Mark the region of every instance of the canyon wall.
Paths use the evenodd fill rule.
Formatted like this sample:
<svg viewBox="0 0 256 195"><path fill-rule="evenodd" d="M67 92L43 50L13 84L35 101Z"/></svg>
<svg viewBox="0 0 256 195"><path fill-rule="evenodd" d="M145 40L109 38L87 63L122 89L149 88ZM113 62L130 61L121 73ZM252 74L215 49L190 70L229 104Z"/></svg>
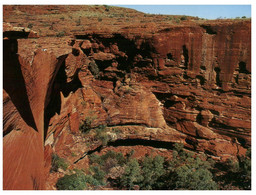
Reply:
<svg viewBox="0 0 256 195"><path fill-rule="evenodd" d="M38 37L35 32L24 29L14 28L8 24L4 24L4 53L3 74L4 78L3 103L3 189L45 189L45 179L49 174L52 151L74 163L86 151L93 149L99 145L86 145L80 138L79 125L87 118L93 118L92 127L104 124L110 127L118 127L120 133L114 136L111 140L141 139L174 143L183 143L188 150L205 153L215 159L222 160L244 154L251 142L251 22L247 20L242 21L219 21L200 24L168 26L153 33L142 32L137 29L125 28L117 32L75 32L72 37ZM82 167L84 162L81 160L78 164Z"/></svg>

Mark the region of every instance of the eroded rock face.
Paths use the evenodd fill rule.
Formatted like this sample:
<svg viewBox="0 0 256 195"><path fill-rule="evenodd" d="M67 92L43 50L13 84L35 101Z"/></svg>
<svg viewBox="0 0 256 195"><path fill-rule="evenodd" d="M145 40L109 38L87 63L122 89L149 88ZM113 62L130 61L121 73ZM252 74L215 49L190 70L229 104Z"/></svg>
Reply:
<svg viewBox="0 0 256 195"><path fill-rule="evenodd" d="M68 37L54 39L45 37L34 39L19 39L28 37L29 32L19 36L12 37L6 28L4 44L4 75L3 108L4 136L3 140L4 168L4 189L44 189L45 178L49 173L52 152L56 153L70 162L70 166L87 167L88 159L81 160L76 165L72 164L87 151L97 148L101 143L87 146L79 130L80 123L88 117L93 119L92 128L104 124L110 128L118 128L120 133L107 132L112 140L139 139L165 142L169 143L182 142L187 149L199 152L204 152L208 155L220 160L224 160L244 153L251 143L251 93L250 89L251 67L251 25L250 21L233 22L229 21L219 22L178 26L170 26L160 29L153 34L150 30L143 33L128 27L116 32L97 32L93 33L75 32L72 39ZM24 46L33 48L31 52L25 49ZM34 44L43 45L38 49Z"/></svg>
<svg viewBox="0 0 256 195"><path fill-rule="evenodd" d="M3 130L4 135L3 146L4 162L3 160L4 180L4 189L44 189L44 176L43 172L44 162L44 111L45 107L48 103L48 98L50 94L52 83L59 68L62 60L56 58L55 56L46 52L40 50L36 51L32 61L29 62L25 57L17 54L18 48L16 37L9 37L8 33L6 35L4 42L4 83L3 98L4 96L3 121L4 125ZM28 35L20 35L22 37ZM4 32L8 32L8 29Z"/></svg>

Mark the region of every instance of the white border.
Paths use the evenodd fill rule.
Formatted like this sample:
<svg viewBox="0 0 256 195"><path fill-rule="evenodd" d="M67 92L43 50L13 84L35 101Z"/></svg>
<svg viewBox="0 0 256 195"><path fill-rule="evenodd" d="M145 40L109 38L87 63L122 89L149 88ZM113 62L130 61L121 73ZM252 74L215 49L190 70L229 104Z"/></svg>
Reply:
<svg viewBox="0 0 256 195"><path fill-rule="evenodd" d="M113 0L86 0L88 1L76 0L38 0L29 1L27 0L3 0L0 5L17 4L60 4L65 5L73 4L71 5L80 4L95 4L118 5L166 5L164 4L173 5L240 5L251 4L252 6L251 15L252 13L252 156L252 167L253 165L252 174L252 191L132 191L133 194L142 193L153 194L157 193L170 194L192 194L202 194L229 193L236 194L245 193L251 194L255 192L256 185L255 178L255 152L256 150L254 142L255 140L254 130L255 114L255 99L256 95L255 88L255 82L256 82L254 77L256 65L255 64L255 58L253 54L256 54L255 49L255 37L253 36L255 33L255 21L254 23L255 15L255 8L256 0L207 0L192 0L153 0L155 1L149 0L131 0L127 1ZM19 194L52 193L60 193L69 194L74 192L68 191L6 191L2 191L2 164L3 160L2 153L2 138L0 142L1 152L1 156L0 160L1 170L0 185L1 193L8 194ZM107 193L116 194L122 193L126 194L132 192L126 191L77 191L74 193L83 194L94 194ZM1 22L3 22L3 18L2 7L0 12ZM2 103L0 104L1 112L0 114L2 119ZM1 66L3 61L3 55L1 55ZM0 83L3 89L2 77ZM0 96L1 103L2 101L2 92ZM1 53L3 47L1 42ZM1 67L1 77L3 72ZM1 128L3 124L1 119ZM1 39L3 38L1 32ZM2 30L2 24L1 27Z"/></svg>

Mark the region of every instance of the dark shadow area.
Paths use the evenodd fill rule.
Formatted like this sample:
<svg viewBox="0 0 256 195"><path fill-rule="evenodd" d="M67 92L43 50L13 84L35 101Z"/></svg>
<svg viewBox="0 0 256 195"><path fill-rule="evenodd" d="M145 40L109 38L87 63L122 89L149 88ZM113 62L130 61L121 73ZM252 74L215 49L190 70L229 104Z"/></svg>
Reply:
<svg viewBox="0 0 256 195"><path fill-rule="evenodd" d="M113 142L109 142L108 145L109 146L117 147L120 146L135 146L139 145L148 146L156 148L173 149L174 145L174 143L172 142L158 141L154 140L138 139L125 139L121 140L121 139Z"/></svg>
<svg viewBox="0 0 256 195"><path fill-rule="evenodd" d="M182 46L183 54L183 55L185 59L185 63L184 64L186 70L188 67L189 57L188 52L188 48L187 50L186 45L184 45Z"/></svg>
<svg viewBox="0 0 256 195"><path fill-rule="evenodd" d="M222 86L220 79L220 75L221 69L219 67L215 67L214 70L216 73L216 85L220 87Z"/></svg>
<svg viewBox="0 0 256 195"><path fill-rule="evenodd" d="M201 124L202 118L202 116L200 112L196 117L196 122L199 124Z"/></svg>
<svg viewBox="0 0 256 195"><path fill-rule="evenodd" d="M20 115L27 125L31 127L35 130L38 131L35 123L33 114L30 106L28 97L26 87L25 81L21 70L21 65L18 59L18 55L16 54L18 51L18 45L17 40L13 39L9 39L11 40L4 40L3 43L3 87L6 92L7 92ZM9 132L5 132L4 136L8 134L12 129L11 128Z"/></svg>
<svg viewBox="0 0 256 195"><path fill-rule="evenodd" d="M243 157L239 156L236 168L235 168L234 164L235 162L231 160L228 160L224 162L217 162L215 165L215 170L213 170L214 175L214 180L221 183L224 188L224 190L226 190L225 188L226 186L229 190L229 186L233 186L236 191L237 189L238 188L244 190L251 190L251 166L248 166L250 160L251 162L251 156L250 158L246 157ZM221 171L221 175L217 173L220 173Z"/></svg>
<svg viewBox="0 0 256 195"><path fill-rule="evenodd" d="M129 40L122 35L117 33L111 37L107 38L101 35L97 34L77 35L75 35L76 39L84 39L89 40L93 43L102 43L105 47L109 47L112 45L116 44L118 47L118 49L126 54L126 56L119 56L115 59L118 63L118 68L117 69L127 71L125 72L130 73L132 67L133 69L133 63L134 57L138 54L142 55L144 57L150 57L150 50L151 50L149 45L143 42L139 50L138 48L137 48L133 40ZM83 51L87 54L91 53L88 49L88 51ZM102 50L103 51L100 47L98 50ZM96 62L99 66L100 69L100 65ZM96 49L95 52L97 52Z"/></svg>
<svg viewBox="0 0 256 195"><path fill-rule="evenodd" d="M162 92L164 93L158 92L153 92L153 93L156 97L158 100L162 102L164 100L165 101L173 95L170 93L166 93Z"/></svg>
<svg viewBox="0 0 256 195"><path fill-rule="evenodd" d="M27 38L29 34L29 32L21 31L5 31L7 32L3 32L3 37L8 37L10 39L14 40L23 38Z"/></svg>
<svg viewBox="0 0 256 195"><path fill-rule="evenodd" d="M112 65L112 60L103 60L105 61L99 60L95 60L96 65L97 64L99 71L103 71L108 67Z"/></svg>
<svg viewBox="0 0 256 195"><path fill-rule="evenodd" d="M206 30L206 33L212 35L217 34L217 32L213 30L211 26L207 25L200 25L202 28Z"/></svg>
<svg viewBox="0 0 256 195"><path fill-rule="evenodd" d="M238 137L237 136L237 140L241 145L241 146L245 148L248 147L249 143L248 145L246 141L244 138Z"/></svg>
<svg viewBox="0 0 256 195"><path fill-rule="evenodd" d="M225 130L232 130L236 131L237 129L234 127L226 125L215 120L217 119L213 118L211 122L210 120L209 127L211 127L216 129Z"/></svg>
<svg viewBox="0 0 256 195"><path fill-rule="evenodd" d="M74 48L72 48L72 54L75 56L79 56L80 51L78 49Z"/></svg>
<svg viewBox="0 0 256 195"><path fill-rule="evenodd" d="M206 80L203 76L199 75L197 75L196 78L199 79L200 83L200 85L204 85L206 81Z"/></svg>
<svg viewBox="0 0 256 195"><path fill-rule="evenodd" d="M164 104L164 107L167 108L171 107L178 102L176 101L166 100Z"/></svg>
<svg viewBox="0 0 256 195"><path fill-rule="evenodd" d="M197 139L196 139L192 137L187 137L185 140L187 144L188 144L192 146L194 150L196 150L198 143Z"/></svg>
<svg viewBox="0 0 256 195"><path fill-rule="evenodd" d="M242 61L239 63L239 73L250 74L250 73L246 68L246 63Z"/></svg>
<svg viewBox="0 0 256 195"><path fill-rule="evenodd" d="M80 158L73 162L75 163L72 164L75 164L81 160L86 156L91 154L95 152L100 152L103 148L103 147L101 144L100 146L94 149L84 153L83 156L80 157Z"/></svg>
<svg viewBox="0 0 256 195"><path fill-rule="evenodd" d="M78 159L73 163L75 164L81 160L86 156L94 153L95 152L99 152L103 149L110 146L116 147L121 146L135 146L139 145L148 146L156 148L161 148L168 149L172 150L174 147L174 143L172 142L158 141L154 140L138 139L122 139L111 142L108 142L107 146L103 146L101 145L96 148L92 150L90 150L86 152Z"/></svg>
<svg viewBox="0 0 256 195"><path fill-rule="evenodd" d="M206 67L204 66L200 66L200 69L205 71L206 69Z"/></svg>
<svg viewBox="0 0 256 195"><path fill-rule="evenodd" d="M78 89L83 87L78 77L78 71L74 76L74 77L72 81L68 83L66 82L67 78L65 70L65 60L63 60L63 62L57 74L54 82L53 85L50 97L50 101L45 110L44 115L44 140L46 137L47 133L50 119L56 114L60 114L61 106L61 91L65 98L66 97L72 92L74 92Z"/></svg>
<svg viewBox="0 0 256 195"><path fill-rule="evenodd" d="M173 60L175 61L172 54L170 53L168 53L167 56L168 59Z"/></svg>

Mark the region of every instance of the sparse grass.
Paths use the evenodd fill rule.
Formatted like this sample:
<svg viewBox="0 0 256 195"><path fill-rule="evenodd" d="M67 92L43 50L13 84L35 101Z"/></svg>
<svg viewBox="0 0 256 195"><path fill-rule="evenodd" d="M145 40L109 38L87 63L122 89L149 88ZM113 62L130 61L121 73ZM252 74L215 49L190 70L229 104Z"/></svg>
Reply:
<svg viewBox="0 0 256 195"><path fill-rule="evenodd" d="M97 118L97 116L93 115L91 116L87 116L83 121L79 128L79 130L83 133L87 133L92 129L92 125L93 123Z"/></svg>

